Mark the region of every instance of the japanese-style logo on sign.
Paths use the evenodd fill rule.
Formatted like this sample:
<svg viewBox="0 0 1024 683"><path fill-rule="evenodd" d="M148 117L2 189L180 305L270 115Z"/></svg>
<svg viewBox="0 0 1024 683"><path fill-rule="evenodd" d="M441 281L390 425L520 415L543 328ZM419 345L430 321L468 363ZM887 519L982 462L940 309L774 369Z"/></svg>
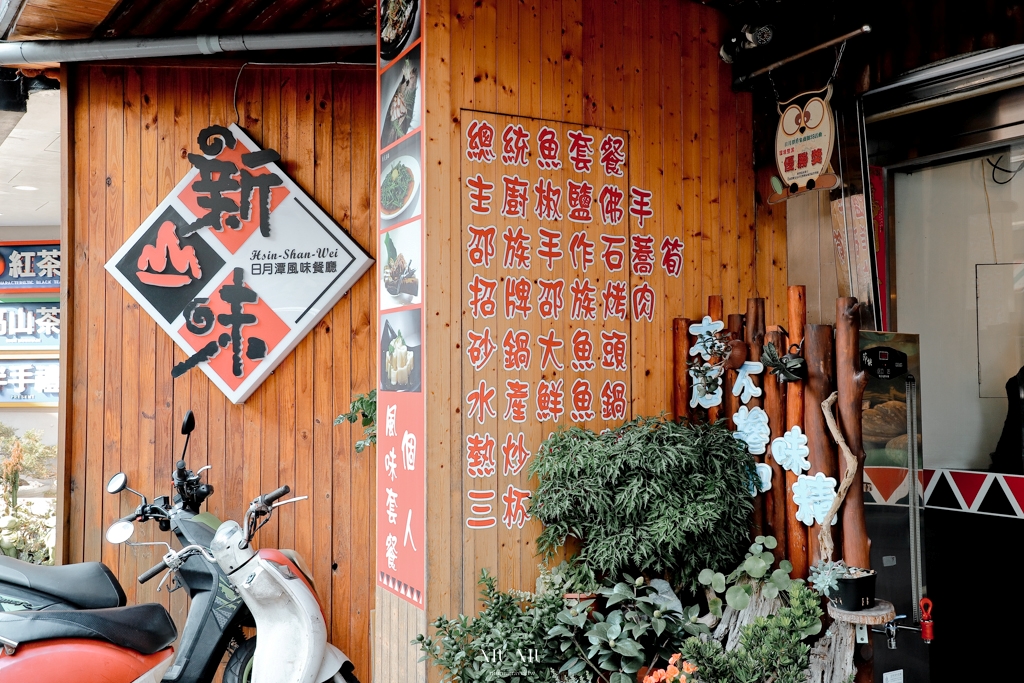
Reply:
<svg viewBox="0 0 1024 683"><path fill-rule="evenodd" d="M0 242L0 296L13 296L37 294L54 294L60 292L61 260L60 241Z"/></svg>
<svg viewBox="0 0 1024 683"><path fill-rule="evenodd" d="M206 127L198 136L199 153L187 155L193 168L107 263L106 269L137 300L188 355L170 370L175 378L198 366L235 404L244 401L284 357L372 264L372 260L277 164L279 156L274 150L261 150L239 127Z"/></svg>

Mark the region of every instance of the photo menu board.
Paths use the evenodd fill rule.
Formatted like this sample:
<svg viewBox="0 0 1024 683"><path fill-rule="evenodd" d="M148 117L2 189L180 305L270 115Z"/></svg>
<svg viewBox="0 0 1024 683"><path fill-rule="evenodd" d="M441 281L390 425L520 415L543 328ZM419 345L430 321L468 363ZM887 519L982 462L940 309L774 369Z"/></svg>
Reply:
<svg viewBox="0 0 1024 683"><path fill-rule="evenodd" d="M651 192L630 184L628 165L629 135L623 131L464 110L462 116L463 364L463 515L468 534L518 535L529 520L529 465L541 442L560 427L579 426L595 431L618 426L631 417L631 339L638 325L652 322L659 297L648 278L659 268L678 278L682 265L682 241L666 237L660 244L643 228L653 215Z"/></svg>
<svg viewBox="0 0 1024 683"><path fill-rule="evenodd" d="M378 70L378 256L377 260L378 314L378 420L376 478L376 584L418 607L424 608L426 566L425 527L425 360L423 241L423 101L421 17L419 3L414 0L380 0L378 11L378 44L380 60Z"/></svg>

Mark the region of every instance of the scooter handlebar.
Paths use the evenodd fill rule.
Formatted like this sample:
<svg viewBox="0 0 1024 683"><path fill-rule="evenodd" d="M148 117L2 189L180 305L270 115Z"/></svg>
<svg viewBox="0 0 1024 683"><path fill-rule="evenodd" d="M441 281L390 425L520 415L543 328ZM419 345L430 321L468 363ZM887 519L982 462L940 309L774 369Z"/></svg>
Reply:
<svg viewBox="0 0 1024 683"><path fill-rule="evenodd" d="M163 559L157 565L148 570L137 578L140 584L144 584L157 576L169 567Z"/></svg>
<svg viewBox="0 0 1024 683"><path fill-rule="evenodd" d="M290 488L287 484L262 496L262 504L268 506L272 505L276 501L288 494L290 492Z"/></svg>

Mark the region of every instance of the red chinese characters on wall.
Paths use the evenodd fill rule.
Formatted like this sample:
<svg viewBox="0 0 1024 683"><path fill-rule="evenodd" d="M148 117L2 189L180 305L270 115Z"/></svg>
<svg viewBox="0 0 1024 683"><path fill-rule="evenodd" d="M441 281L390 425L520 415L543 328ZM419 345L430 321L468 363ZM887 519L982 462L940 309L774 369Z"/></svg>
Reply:
<svg viewBox="0 0 1024 683"><path fill-rule="evenodd" d="M464 492L463 517L467 530L512 533L529 525L529 466L543 440L556 429L576 425L598 430L616 426L631 417L631 342L639 327L655 320L658 282L682 275L684 246L680 238L663 238L649 230L660 205L652 192L629 179L629 136L624 132L476 112L464 112L462 213L464 361L462 367L462 396Z"/></svg>

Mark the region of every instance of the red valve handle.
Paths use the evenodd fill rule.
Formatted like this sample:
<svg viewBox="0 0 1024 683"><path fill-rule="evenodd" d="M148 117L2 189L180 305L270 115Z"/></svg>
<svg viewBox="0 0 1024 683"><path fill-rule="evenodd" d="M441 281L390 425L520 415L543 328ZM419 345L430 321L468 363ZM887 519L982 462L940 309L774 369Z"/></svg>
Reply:
<svg viewBox="0 0 1024 683"><path fill-rule="evenodd" d="M934 638L934 624L931 618L931 614L933 603L929 598L925 597L920 600L919 604L921 611L921 635L922 639L926 644L931 643Z"/></svg>

